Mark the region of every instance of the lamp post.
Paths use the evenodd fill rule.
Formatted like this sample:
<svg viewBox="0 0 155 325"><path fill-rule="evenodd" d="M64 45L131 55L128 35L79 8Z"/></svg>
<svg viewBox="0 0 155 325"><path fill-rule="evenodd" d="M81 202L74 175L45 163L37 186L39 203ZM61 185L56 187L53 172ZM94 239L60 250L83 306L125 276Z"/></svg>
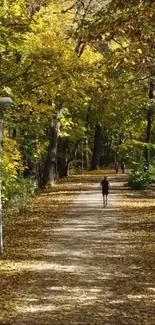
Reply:
<svg viewBox="0 0 155 325"><path fill-rule="evenodd" d="M3 252L3 233L2 216L2 152L3 134L3 119L4 121L3 111L4 107L12 104L12 99L9 97L0 97L0 251L1 255Z"/></svg>

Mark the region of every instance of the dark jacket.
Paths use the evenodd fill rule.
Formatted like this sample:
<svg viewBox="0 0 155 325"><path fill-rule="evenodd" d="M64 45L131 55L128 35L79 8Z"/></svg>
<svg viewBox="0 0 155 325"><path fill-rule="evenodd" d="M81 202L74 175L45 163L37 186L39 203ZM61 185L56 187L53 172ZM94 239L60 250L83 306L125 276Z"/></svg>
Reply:
<svg viewBox="0 0 155 325"><path fill-rule="evenodd" d="M109 185L110 185L108 180L106 179L105 181L105 179L101 181L102 191L103 194L108 194L109 192Z"/></svg>

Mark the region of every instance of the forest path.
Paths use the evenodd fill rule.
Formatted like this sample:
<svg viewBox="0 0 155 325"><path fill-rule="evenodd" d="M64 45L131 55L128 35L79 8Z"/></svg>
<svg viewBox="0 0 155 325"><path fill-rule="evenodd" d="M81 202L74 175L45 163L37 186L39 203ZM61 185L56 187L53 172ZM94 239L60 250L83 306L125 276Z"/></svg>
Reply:
<svg viewBox="0 0 155 325"><path fill-rule="evenodd" d="M155 258L153 248L155 237L153 229L155 218L147 213L147 201L140 199L123 187L123 182L118 178L111 177L110 181L111 185L108 206L103 209L101 190L98 184L94 184L88 191L83 191L74 201L69 211L65 212L51 230L48 226L43 231L48 233L48 240L41 259L28 263L27 270L19 274L16 283L14 298L17 302L17 314L5 324L18 325L89 325L155 325L155 295L154 282L155 278L154 265ZM23 294L22 287L27 288Z"/></svg>

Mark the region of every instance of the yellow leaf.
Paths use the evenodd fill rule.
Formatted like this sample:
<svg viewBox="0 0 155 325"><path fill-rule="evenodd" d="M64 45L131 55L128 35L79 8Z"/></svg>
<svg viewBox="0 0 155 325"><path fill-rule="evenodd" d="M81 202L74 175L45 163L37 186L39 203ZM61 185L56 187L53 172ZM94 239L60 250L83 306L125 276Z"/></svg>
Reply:
<svg viewBox="0 0 155 325"><path fill-rule="evenodd" d="M141 49L137 49L137 52L140 54L142 54L142 50Z"/></svg>

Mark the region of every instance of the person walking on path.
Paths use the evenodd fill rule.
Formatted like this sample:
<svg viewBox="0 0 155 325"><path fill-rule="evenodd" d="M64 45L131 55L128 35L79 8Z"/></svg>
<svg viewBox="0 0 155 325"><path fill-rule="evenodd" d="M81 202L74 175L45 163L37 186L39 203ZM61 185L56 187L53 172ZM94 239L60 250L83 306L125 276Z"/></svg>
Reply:
<svg viewBox="0 0 155 325"><path fill-rule="evenodd" d="M126 167L124 161L122 161L121 164L121 168L123 175L125 172Z"/></svg>
<svg viewBox="0 0 155 325"><path fill-rule="evenodd" d="M108 201L108 197L110 184L107 178L107 176L105 176L103 180L101 182L102 189L103 201L103 205L104 207L107 206Z"/></svg>

